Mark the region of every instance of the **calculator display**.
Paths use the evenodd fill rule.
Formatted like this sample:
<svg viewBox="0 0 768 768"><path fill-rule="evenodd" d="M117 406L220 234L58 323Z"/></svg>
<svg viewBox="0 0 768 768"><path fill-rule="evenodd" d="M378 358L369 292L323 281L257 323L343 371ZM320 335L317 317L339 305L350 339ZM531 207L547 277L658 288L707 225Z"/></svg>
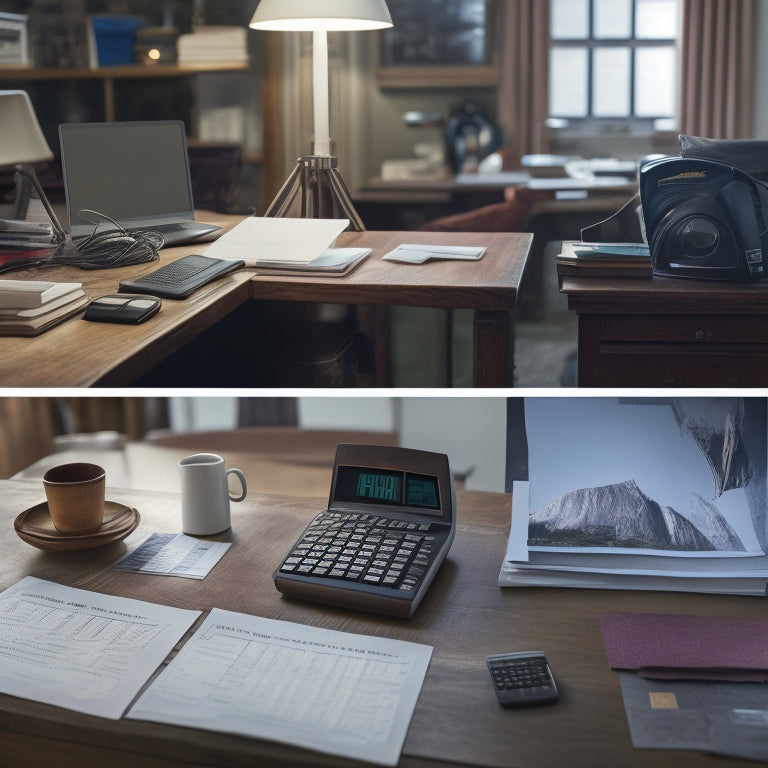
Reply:
<svg viewBox="0 0 768 768"><path fill-rule="evenodd" d="M402 478L400 474L361 471L358 475L356 493L358 499L369 499L394 503L399 503L401 495Z"/></svg>
<svg viewBox="0 0 768 768"><path fill-rule="evenodd" d="M384 470L365 467L339 466L336 479L335 500L347 502L365 502L394 505L439 511L440 504L437 477L403 471Z"/></svg>

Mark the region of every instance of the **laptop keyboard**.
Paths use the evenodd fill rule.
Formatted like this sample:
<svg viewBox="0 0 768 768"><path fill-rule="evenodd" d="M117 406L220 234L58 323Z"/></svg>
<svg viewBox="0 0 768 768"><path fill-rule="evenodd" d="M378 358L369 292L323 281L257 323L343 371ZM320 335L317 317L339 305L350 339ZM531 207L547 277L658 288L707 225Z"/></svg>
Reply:
<svg viewBox="0 0 768 768"><path fill-rule="evenodd" d="M200 226L195 222L172 222L168 223L163 223L149 225L146 229L162 234L192 229L196 229Z"/></svg>
<svg viewBox="0 0 768 768"><path fill-rule="evenodd" d="M430 565L435 552L436 537L429 533L429 524L393 519L362 513L349 513L326 511L316 517L286 557L279 569L280 573L333 579L395 590L404 593L416 592Z"/></svg>

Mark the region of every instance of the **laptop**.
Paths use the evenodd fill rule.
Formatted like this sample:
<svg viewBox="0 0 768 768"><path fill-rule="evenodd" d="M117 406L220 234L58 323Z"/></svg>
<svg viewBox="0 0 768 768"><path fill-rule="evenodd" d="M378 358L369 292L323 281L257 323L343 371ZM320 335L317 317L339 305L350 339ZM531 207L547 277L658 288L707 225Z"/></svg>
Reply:
<svg viewBox="0 0 768 768"><path fill-rule="evenodd" d="M62 167L70 235L74 240L91 234L94 228L93 218L85 218L80 212L87 209L109 216L128 231L147 230L158 232L163 236L165 245L199 241L217 231L220 227L195 221L192 192L184 123L180 121L145 121L139 122L66 123L59 126Z"/></svg>

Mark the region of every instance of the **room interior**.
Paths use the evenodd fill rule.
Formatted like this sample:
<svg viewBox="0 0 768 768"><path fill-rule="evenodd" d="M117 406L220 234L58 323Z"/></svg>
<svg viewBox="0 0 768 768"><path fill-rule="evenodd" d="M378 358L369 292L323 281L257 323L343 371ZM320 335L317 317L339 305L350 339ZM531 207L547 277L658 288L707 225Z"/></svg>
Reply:
<svg viewBox="0 0 768 768"><path fill-rule="evenodd" d="M47 396L8 396L0 399L0 478L39 480L49 467L69 461L91 461L106 467L112 486L178 491L178 460L197 451L220 453L246 473L254 488L266 493L320 497L327 496L336 445L343 442L406 446L448 454L458 487L488 491L504 491L506 480L506 399L502 397L470 398L413 396L363 397L260 396L210 395L111 397L70 396L51 394Z"/></svg>
<svg viewBox="0 0 768 768"><path fill-rule="evenodd" d="M505 136L501 154L505 167L515 167L523 153L635 160L651 154L677 154L676 130L621 130L612 124L603 129L566 127L547 121L540 89L545 88L547 61L541 50L523 52L519 39L544 39L540 27L546 16L516 17L518 5L484 2L487 63L475 69L383 66L377 56L387 43L381 32L329 33L331 146L358 210L378 228L418 228L459 213L461 229L473 229L473 215L505 200L504 189L485 190L426 203L403 191L381 197L382 172L389 164L414 161L428 148L443 153L443 164L426 177L429 184L442 183L448 161L445 126L452 114L472 102ZM109 18L139 18L186 35L199 26L242 29L247 58L222 72L209 64L192 76L110 77L108 66L74 79L59 79L49 50L44 74L36 67L27 74L7 67L1 72L3 87L28 89L50 147L57 149L56 125L64 121L182 117L188 126L195 198L201 206L238 213L263 212L299 156L312 150L311 35L247 29L254 5L237 0L224 3L170 1L162 3L71 0L57 4L8 4L8 12L29 13L33 52L41 57L36 40L54 16L79 25L90 13ZM574 386L575 322L559 292L551 257L560 239L579 236L580 227L605 217L606 209L580 214L546 213L513 225L536 233L534 249L522 287L516 334L518 386ZM462 311L392 308L389 321L394 386L466 386L468 379L464 336L472 332ZM699 105L700 115L688 107L677 129L696 135L748 138L764 135L768 118L761 94L764 89L763 47L753 44L750 30L744 31L737 90L707 101L697 98L735 75L703 69L712 82L691 78L683 83L682 103ZM435 340L430 359L420 358L421 372L414 372L414 351L407 343L414 327L429 328ZM41 169L45 189L55 201L60 185L55 161ZM768 24L765 0L749 5L755 36ZM686 50L701 52L693 36L706 26L687 25ZM448 325L459 330L446 362L444 339Z"/></svg>

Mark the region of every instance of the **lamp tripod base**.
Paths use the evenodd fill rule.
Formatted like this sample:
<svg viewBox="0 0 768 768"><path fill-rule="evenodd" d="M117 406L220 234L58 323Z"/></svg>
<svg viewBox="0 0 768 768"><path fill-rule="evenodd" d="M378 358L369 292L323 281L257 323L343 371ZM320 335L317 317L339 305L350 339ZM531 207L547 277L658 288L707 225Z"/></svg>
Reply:
<svg viewBox="0 0 768 768"><path fill-rule="evenodd" d="M355 231L365 231L365 227L351 200L347 187L338 169L338 158L327 155L311 155L298 158L296 166L266 211L265 216L276 217L319 218L345 218L349 220L349 229Z"/></svg>

